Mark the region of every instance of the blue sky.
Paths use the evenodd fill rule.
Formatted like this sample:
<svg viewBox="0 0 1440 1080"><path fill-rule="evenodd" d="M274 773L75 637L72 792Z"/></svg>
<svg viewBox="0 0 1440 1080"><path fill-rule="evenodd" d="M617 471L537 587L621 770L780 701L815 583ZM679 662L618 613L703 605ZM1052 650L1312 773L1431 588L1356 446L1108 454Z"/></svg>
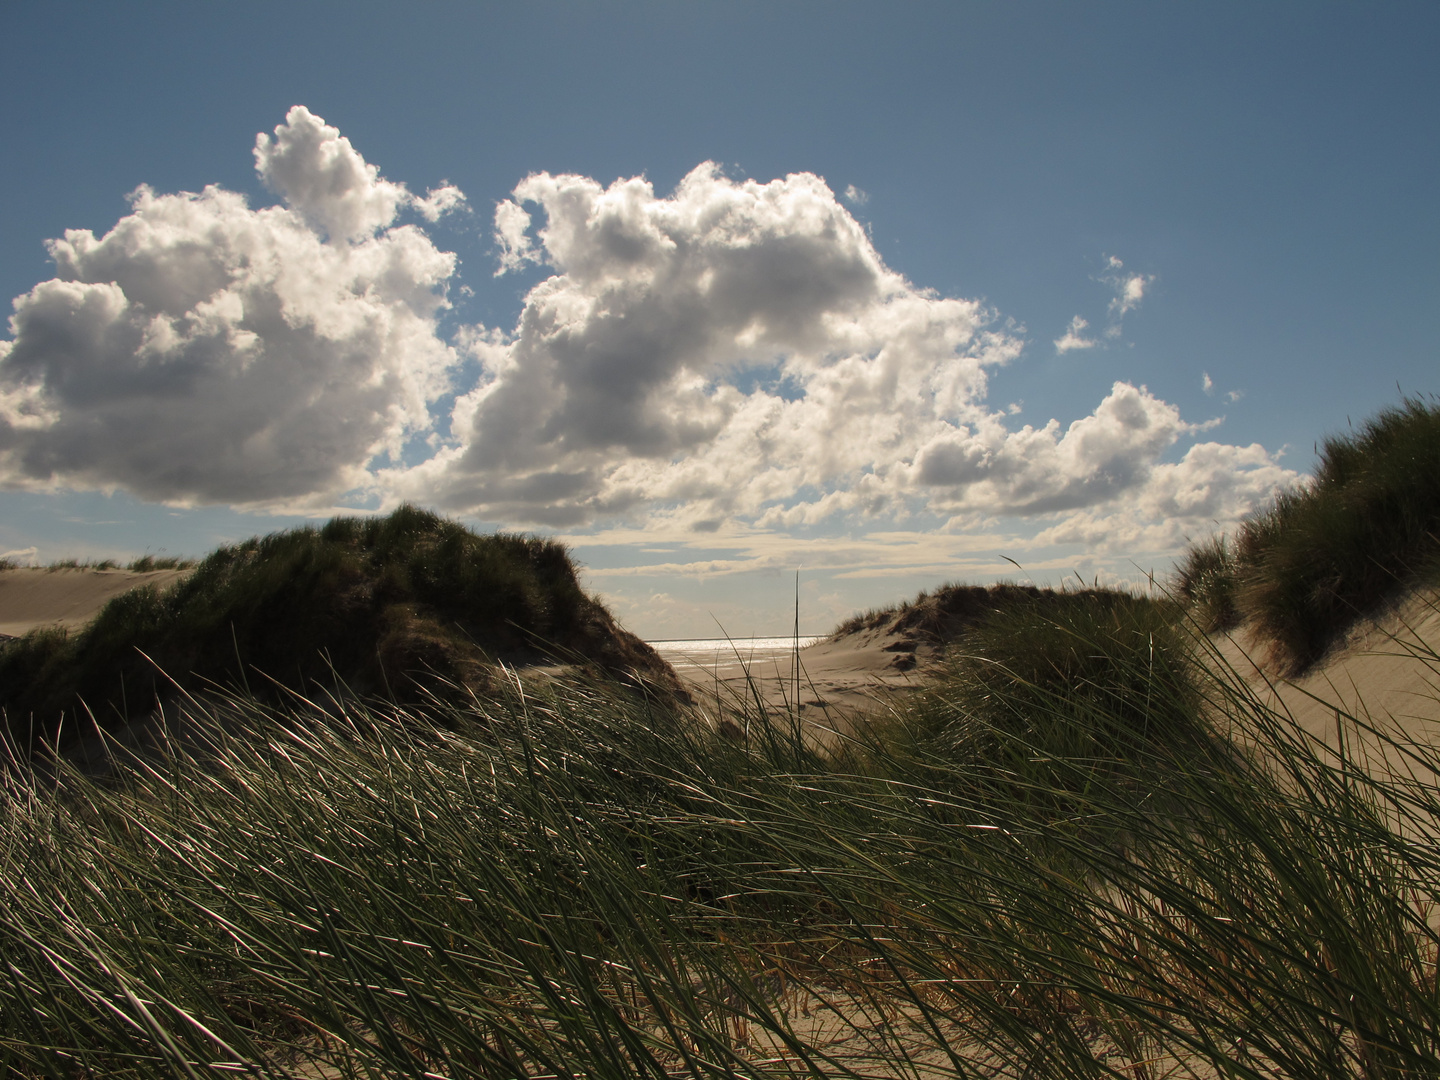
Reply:
<svg viewBox="0 0 1440 1080"><path fill-rule="evenodd" d="M801 569L805 630L950 579L1138 577L1167 569L1186 538L1224 526L1310 468L1315 441L1409 394L1436 391L1440 242L1440 9L1431 4L373 4L99 5L10 2L0 13L0 290L18 304L0 356L0 548L40 559L189 553L347 508L372 511L405 497L481 525L563 535L622 619L647 637L776 632L790 625L792 571Z"/></svg>

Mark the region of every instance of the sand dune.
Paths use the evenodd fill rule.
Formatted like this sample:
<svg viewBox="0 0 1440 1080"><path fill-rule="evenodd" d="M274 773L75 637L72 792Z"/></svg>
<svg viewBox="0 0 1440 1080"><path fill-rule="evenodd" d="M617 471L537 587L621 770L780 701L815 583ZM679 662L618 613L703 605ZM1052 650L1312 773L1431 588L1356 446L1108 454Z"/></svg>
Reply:
<svg viewBox="0 0 1440 1080"><path fill-rule="evenodd" d="M1353 750L1376 765L1404 766L1395 751L1381 746L1382 740L1347 725L1337 729L1337 713L1356 717L1405 739L1440 745L1440 590L1414 594L1381 619L1364 621L1318 668L1292 681L1265 669L1266 645L1243 632L1215 637L1216 660L1246 682L1263 702L1293 718L1302 729L1329 746L1336 746L1342 732ZM753 707L757 696L767 709L787 711L797 701L801 718L821 743L861 715L890 707L922 685L942 652L939 647L914 636L883 627L837 638L827 638L800 650L799 692L792 654L781 650L746 661L727 659L708 667L684 666L678 671L700 704L720 713L715 706L742 701Z"/></svg>
<svg viewBox="0 0 1440 1080"><path fill-rule="evenodd" d="M1246 633L1217 636L1218 659L1249 684L1261 701L1294 720L1300 728L1329 747L1337 747L1343 737L1352 753L1375 768L1396 768L1409 772L1409 761L1373 733L1362 730L1367 724L1401 738L1429 745L1440 745L1440 590L1427 590L1413 594L1382 617L1362 621L1319 667L1295 680L1279 678L1264 668L1266 648ZM1348 720L1349 716L1363 721L1359 727ZM1418 778L1434 784L1435 776Z"/></svg>
<svg viewBox="0 0 1440 1080"><path fill-rule="evenodd" d="M1305 731L1333 745L1337 738L1336 711L1363 716L1429 743L1440 739L1440 590L1417 593L1381 619L1365 621L1320 667L1297 680L1283 680L1263 670L1264 644L1241 632L1216 638L1220 659L1251 685L1263 700L1289 712ZM818 736L861 714L882 709L922 685L941 649L923 638L884 626L835 638L825 638L800 650L798 678L792 654L786 648L741 658L720 656L713 664L676 666L701 706L761 700L768 709L788 710L792 703ZM0 571L0 635L17 636L42 625L80 627L93 618L110 598L140 585L168 586L188 573L182 569L138 573L122 570L24 568Z"/></svg>
<svg viewBox="0 0 1440 1080"><path fill-rule="evenodd" d="M89 622L111 598L141 585L168 586L189 572L185 570L164 570L142 573L120 570L20 568L0 571L0 636L18 636L38 627L58 625L73 629Z"/></svg>

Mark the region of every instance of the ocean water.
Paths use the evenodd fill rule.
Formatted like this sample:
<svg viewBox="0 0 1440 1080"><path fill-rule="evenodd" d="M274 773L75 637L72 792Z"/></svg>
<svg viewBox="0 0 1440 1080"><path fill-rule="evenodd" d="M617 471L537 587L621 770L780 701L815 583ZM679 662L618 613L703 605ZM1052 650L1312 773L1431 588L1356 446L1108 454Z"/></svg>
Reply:
<svg viewBox="0 0 1440 1080"><path fill-rule="evenodd" d="M684 669L712 670L718 666L729 665L740 661L756 667L757 674L770 672L777 663L786 669L797 640L789 635L772 637L663 640L649 642L678 672ZM822 641L824 636L801 636L798 640L801 648Z"/></svg>

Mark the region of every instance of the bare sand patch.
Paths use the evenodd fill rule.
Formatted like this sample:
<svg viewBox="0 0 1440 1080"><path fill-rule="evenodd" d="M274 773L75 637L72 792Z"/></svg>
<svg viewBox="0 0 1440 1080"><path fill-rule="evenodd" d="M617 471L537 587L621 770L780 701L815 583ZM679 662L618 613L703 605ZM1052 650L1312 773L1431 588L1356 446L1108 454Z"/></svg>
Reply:
<svg viewBox="0 0 1440 1080"><path fill-rule="evenodd" d="M0 571L0 636L19 636L39 627L56 625L72 629L83 626L96 616L109 600L133 588L150 585L163 589L187 575L189 570L162 570L140 573L120 569L104 570L85 568L18 568Z"/></svg>
<svg viewBox="0 0 1440 1080"><path fill-rule="evenodd" d="M1418 591L1378 618L1364 620L1351 631L1344 642L1311 671L1293 680L1280 677L1265 665L1265 645L1242 630L1214 637L1218 660L1245 681L1263 704L1294 721L1300 729L1331 750L1339 750L1342 738L1352 760L1366 764L1374 776L1394 771L1410 775L1414 762L1379 734L1387 734L1403 745L1411 742L1429 747L1440 746L1440 589ZM1433 774L1415 778L1431 784L1438 781Z"/></svg>

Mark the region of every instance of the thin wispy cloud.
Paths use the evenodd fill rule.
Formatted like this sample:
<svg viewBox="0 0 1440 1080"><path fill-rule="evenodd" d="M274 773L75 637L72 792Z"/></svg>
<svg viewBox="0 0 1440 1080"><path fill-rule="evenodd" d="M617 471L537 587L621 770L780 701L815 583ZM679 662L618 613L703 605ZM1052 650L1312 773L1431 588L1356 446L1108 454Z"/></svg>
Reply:
<svg viewBox="0 0 1440 1080"><path fill-rule="evenodd" d="M985 304L917 287L884 263L863 227L819 176L801 172L767 182L732 179L703 162L666 195L641 176L604 185L582 175L539 173L525 178L493 211L498 274L541 265L550 272L527 292L514 325L440 328L458 266L425 232L429 222L466 204L453 184L417 196L369 162L335 129L299 106L254 146L258 176L282 203L253 210L242 196L218 187L170 196L139 188L128 214L102 237L77 229L50 244L57 274L17 299L10 340L0 342L0 483L9 488L127 490L151 501L295 510L363 498L378 506L407 499L491 521L582 530L640 527L653 540L923 521L960 531L1000 515L1095 545L1172 534L1242 512L1291 476L1261 449L1192 441L1205 430L1142 386L1117 381L1089 413L1070 423L1023 424L986 400L991 373L1021 357L1025 339ZM1152 280L1110 260L1111 326L1098 338L1077 315L1056 350L1095 348L1143 299ZM852 184L842 201L864 201Z"/></svg>
<svg viewBox="0 0 1440 1080"><path fill-rule="evenodd" d="M1208 372L1202 372L1202 388L1207 396L1213 396L1215 389L1215 384ZM1233 389L1228 391L1223 395L1227 403L1233 404L1244 398L1244 390Z"/></svg>
<svg viewBox="0 0 1440 1080"><path fill-rule="evenodd" d="M1154 275L1124 272L1124 263L1117 257L1110 255L1107 259L1108 272L1100 278L1114 289L1115 295L1109 305L1108 311L1114 322L1113 327L1118 328L1119 322L1131 311L1138 307L1144 297L1146 291L1155 279Z"/></svg>
<svg viewBox="0 0 1440 1080"><path fill-rule="evenodd" d="M1063 354L1071 351L1095 348L1099 343L1095 338L1086 336L1085 332L1089 327L1088 321L1077 314L1072 320L1064 335L1054 341L1057 354Z"/></svg>
<svg viewBox="0 0 1440 1080"><path fill-rule="evenodd" d="M1107 324L1098 336L1085 333L1090 327L1090 322L1080 315L1075 316L1064 334L1053 342L1058 356L1072 351L1090 349L1121 339L1124 317L1139 306L1145 297L1146 291L1156 280L1155 276L1125 271L1123 261L1114 255L1106 257L1106 270L1098 279L1112 290L1113 296L1107 307Z"/></svg>

